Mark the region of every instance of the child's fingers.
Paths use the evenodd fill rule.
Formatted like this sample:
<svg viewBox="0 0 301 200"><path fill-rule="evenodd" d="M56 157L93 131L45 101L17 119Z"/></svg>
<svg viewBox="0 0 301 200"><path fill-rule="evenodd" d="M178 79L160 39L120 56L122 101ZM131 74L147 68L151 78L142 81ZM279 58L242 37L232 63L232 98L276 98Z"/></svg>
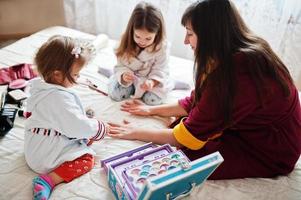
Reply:
<svg viewBox="0 0 301 200"><path fill-rule="evenodd" d="M134 80L130 77L126 77L124 78L126 82L132 82Z"/></svg>
<svg viewBox="0 0 301 200"><path fill-rule="evenodd" d="M133 82L133 81L132 77L125 75L124 74L123 79L124 81L128 83Z"/></svg>
<svg viewBox="0 0 301 200"><path fill-rule="evenodd" d="M94 142L91 138L87 144L87 146L89 146Z"/></svg>
<svg viewBox="0 0 301 200"><path fill-rule="evenodd" d="M127 79L129 81L133 81L135 78L136 77L132 74L130 73L126 73L128 74L125 74L125 79Z"/></svg>
<svg viewBox="0 0 301 200"><path fill-rule="evenodd" d="M135 77L136 76L133 75L129 76L129 79L132 81L136 80L135 79Z"/></svg>
<svg viewBox="0 0 301 200"><path fill-rule="evenodd" d="M147 85L143 84L141 84L140 87L141 89L146 90L147 90Z"/></svg>

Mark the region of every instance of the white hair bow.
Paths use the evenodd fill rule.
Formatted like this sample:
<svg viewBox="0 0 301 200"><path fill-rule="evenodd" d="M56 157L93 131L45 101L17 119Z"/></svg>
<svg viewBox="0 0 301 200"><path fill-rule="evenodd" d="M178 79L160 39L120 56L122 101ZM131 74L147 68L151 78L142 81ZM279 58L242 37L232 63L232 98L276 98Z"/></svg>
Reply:
<svg viewBox="0 0 301 200"><path fill-rule="evenodd" d="M80 53L81 55L82 48L80 46L76 46L72 49L71 54L76 56L75 57L75 58L79 58Z"/></svg>

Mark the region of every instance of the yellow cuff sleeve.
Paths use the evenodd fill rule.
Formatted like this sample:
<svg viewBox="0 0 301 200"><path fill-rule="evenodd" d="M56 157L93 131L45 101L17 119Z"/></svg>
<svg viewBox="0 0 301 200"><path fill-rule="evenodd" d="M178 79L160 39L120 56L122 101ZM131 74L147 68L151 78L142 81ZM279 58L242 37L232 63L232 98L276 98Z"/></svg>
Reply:
<svg viewBox="0 0 301 200"><path fill-rule="evenodd" d="M197 150L202 148L207 142L208 140L212 140L217 138L221 136L222 134L222 132L216 134L209 138L205 141L200 140L193 136L186 128L183 123L183 119L179 124L175 126L173 130L173 134L178 142L188 148L193 150Z"/></svg>
<svg viewBox="0 0 301 200"><path fill-rule="evenodd" d="M173 130L173 134L178 142L188 148L193 150L197 150L202 148L206 143L208 141L202 141L193 136L186 128L183 123L183 121L182 121L177 125L175 126Z"/></svg>

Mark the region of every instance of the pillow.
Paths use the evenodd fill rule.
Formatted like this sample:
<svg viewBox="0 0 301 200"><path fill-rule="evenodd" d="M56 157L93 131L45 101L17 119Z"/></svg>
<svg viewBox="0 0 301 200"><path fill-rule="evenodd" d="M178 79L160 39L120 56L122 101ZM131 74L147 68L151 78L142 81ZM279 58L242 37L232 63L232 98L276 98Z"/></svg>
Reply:
<svg viewBox="0 0 301 200"><path fill-rule="evenodd" d="M107 35L103 34L99 34L99 36L98 34L94 40L93 40L92 44L95 48L97 52L100 49L104 48L108 46L109 39Z"/></svg>
<svg viewBox="0 0 301 200"><path fill-rule="evenodd" d="M100 66L99 68L98 66L98 72L108 78L112 76L113 74L113 69L112 68Z"/></svg>

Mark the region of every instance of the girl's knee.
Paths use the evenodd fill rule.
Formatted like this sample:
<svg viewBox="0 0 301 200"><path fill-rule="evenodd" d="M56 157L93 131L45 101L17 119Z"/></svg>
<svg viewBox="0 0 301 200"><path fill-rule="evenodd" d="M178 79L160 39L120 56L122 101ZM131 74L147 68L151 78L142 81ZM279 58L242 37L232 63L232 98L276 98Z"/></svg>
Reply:
<svg viewBox="0 0 301 200"><path fill-rule="evenodd" d="M108 92L108 96L109 94L110 98L116 101L121 101L129 98L130 96L130 95L134 94L134 86L132 85L128 87L124 87L117 82L118 81L114 81L109 83Z"/></svg>
<svg viewBox="0 0 301 200"><path fill-rule="evenodd" d="M123 93L117 90L118 91L113 90L115 91L109 92L109 97L115 101L116 101L118 102L126 99L129 98L130 95L123 94Z"/></svg>
<svg viewBox="0 0 301 200"><path fill-rule="evenodd" d="M146 92L143 96L142 98L143 102L149 105L157 105L162 104L162 98L161 98L155 94L151 92Z"/></svg>
<svg viewBox="0 0 301 200"><path fill-rule="evenodd" d="M88 171L92 170L93 166L94 168L95 162L94 156L93 156L89 154L85 154L85 155L81 157L82 163L80 164L82 164L85 171Z"/></svg>

